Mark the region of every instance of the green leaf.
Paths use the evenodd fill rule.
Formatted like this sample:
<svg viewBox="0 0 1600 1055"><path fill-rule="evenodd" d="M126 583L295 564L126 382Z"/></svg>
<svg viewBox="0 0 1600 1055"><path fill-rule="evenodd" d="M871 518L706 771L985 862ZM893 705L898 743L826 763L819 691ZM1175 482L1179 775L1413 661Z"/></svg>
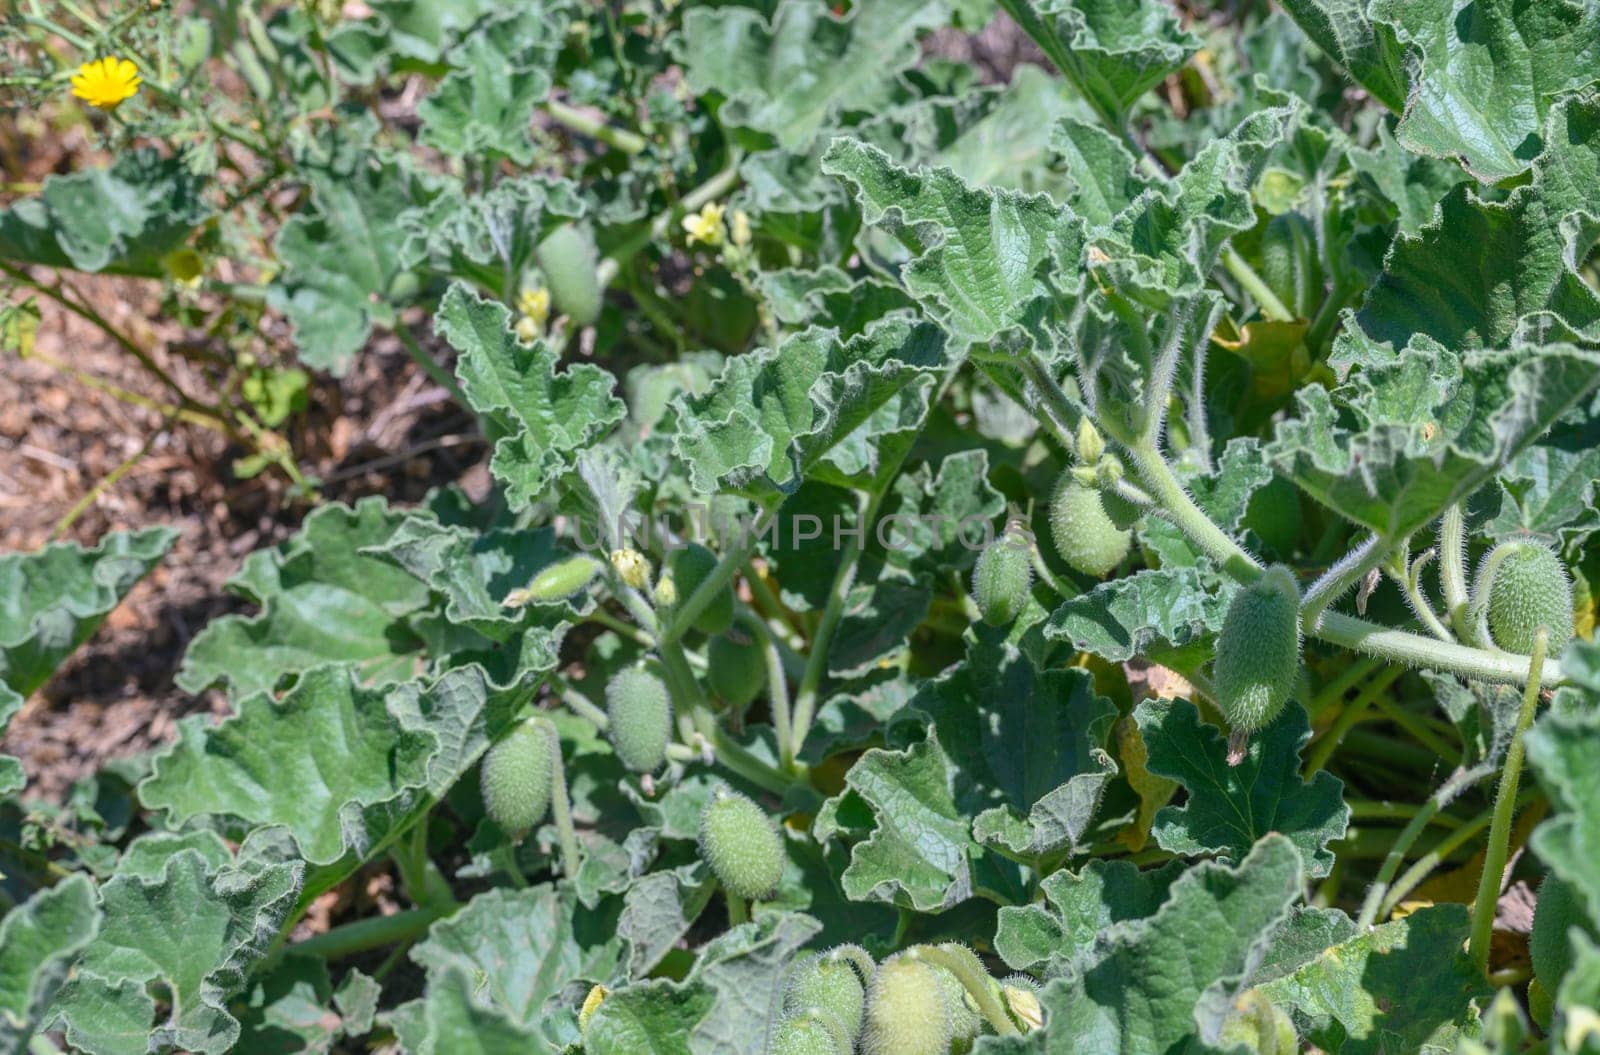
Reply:
<svg viewBox="0 0 1600 1055"><path fill-rule="evenodd" d="M840 876L841 889L853 900L879 901L928 913L950 908L976 895L1005 904L1024 900L1017 867L974 841L968 801L972 786L958 783L962 772L944 748L932 725L921 740L898 752L875 747L860 757L846 774L846 791L823 804L813 825L813 836L822 843L852 827L864 829L866 838L852 846L849 865Z"/></svg>
<svg viewBox="0 0 1600 1055"><path fill-rule="evenodd" d="M510 16L483 24L449 54L452 71L415 109L422 124L420 140L450 156L475 158L484 154L500 154L525 167L534 159L534 148L527 134L535 106L551 91L551 68L568 31L568 8L560 1L523 7Z"/></svg>
<svg viewBox="0 0 1600 1055"><path fill-rule="evenodd" d="M117 875L100 888L103 918L100 931L75 964L74 977L61 989L55 1008L65 1029L68 1043L93 1055L130 1055L172 1047L214 1055L230 1050L239 1035L239 1025L226 1003L243 985L245 971L262 957L296 901L303 866L289 861L248 872L230 868L211 873L199 852L184 851L171 857L158 878ZM161 1006L146 988L160 986Z"/></svg>
<svg viewBox="0 0 1600 1055"><path fill-rule="evenodd" d="M1138 656L1160 655L1170 650L1183 647L1219 631L1226 612L1228 597L1211 593L1206 584L1207 576L1192 566L1141 571L1097 585L1093 590L1069 599L1056 609L1043 630L1045 638L1069 643L1075 651L1086 651L1113 662L1123 662Z"/></svg>
<svg viewBox="0 0 1600 1055"><path fill-rule="evenodd" d="M1533 163L1533 178L1501 201L1480 199L1466 184L1446 195L1435 218L1415 236L1398 237L1389 253L1383 274L1368 292L1356 320L1371 337L1402 347L1417 333L1427 334L1449 348L1504 346L1533 312L1550 312L1573 329L1583 330L1600 322L1600 300L1576 271L1587 251L1571 243L1576 213L1592 211L1592 188L1600 178L1600 96L1571 97L1550 110L1544 137L1545 150Z"/></svg>
<svg viewBox="0 0 1600 1055"><path fill-rule="evenodd" d="M0 554L0 687L8 687L25 698L46 681L60 663L92 635L104 619L134 585L148 573L170 548L179 534L173 529L158 526L131 533L113 532L88 551L72 543L55 543L32 554Z"/></svg>
<svg viewBox="0 0 1600 1055"><path fill-rule="evenodd" d="M499 0L377 0L370 5L371 17L340 22L328 37L328 50L341 75L359 84L369 83L375 75L411 61L429 65L440 63L450 49L482 19L503 9Z"/></svg>
<svg viewBox="0 0 1600 1055"><path fill-rule="evenodd" d="M1202 43L1182 27L1175 13L1164 4L1135 0L1001 0L1001 5L1083 95L1111 128L1124 129L1131 106L1143 95L1187 63Z"/></svg>
<svg viewBox="0 0 1600 1055"><path fill-rule="evenodd" d="M1324 387L1310 386L1299 392L1299 418L1281 423L1268 455L1299 487L1342 516L1393 539L1403 539L1424 528L1452 504L1472 494L1600 384L1600 355L1567 346L1453 353L1423 338L1412 346L1353 375L1350 383L1337 391L1338 408Z"/></svg>
<svg viewBox="0 0 1600 1055"><path fill-rule="evenodd" d="M343 376L365 344L374 326L392 324L395 312L389 298L392 286L406 270L402 255L406 239L401 219L409 209L427 203L434 195L431 179L416 171L404 155L361 156L350 172L310 169L311 205L282 224L274 246L284 269L269 289L269 303L288 316L302 363Z"/></svg>
<svg viewBox="0 0 1600 1055"><path fill-rule="evenodd" d="M1282 6L1318 47L1386 107L1397 113L1406 105L1410 81L1406 51L1389 22L1376 20L1368 11L1369 5L1359 0L1283 0Z"/></svg>
<svg viewBox="0 0 1600 1055"><path fill-rule="evenodd" d="M96 903L94 883L81 873L70 876L54 886L43 888L7 913L0 925L0 1050L20 1053L43 1024L55 995L64 983L79 952L96 937L102 916Z"/></svg>
<svg viewBox="0 0 1600 1055"><path fill-rule="evenodd" d="M464 186L453 185L425 204L407 210L398 219L406 234L401 260L405 268L425 267L499 293L507 300L515 297L535 258L536 246L559 224L583 216L586 207L572 182L541 175L521 175L501 180L481 194L469 194Z"/></svg>
<svg viewBox="0 0 1600 1055"><path fill-rule="evenodd" d="M1326 876L1335 857L1327 845L1343 836L1351 814L1342 799L1343 782L1323 770L1306 783L1299 776L1299 752L1311 734L1304 708L1292 706L1274 723L1251 738L1245 759L1237 766L1227 765L1227 739L1218 728L1202 723L1196 706L1184 700L1150 699L1138 705L1134 715L1148 748L1148 770L1177 781L1189 792L1185 805L1164 807L1157 815L1152 831L1161 848L1184 855L1219 853L1238 860L1265 835L1276 831L1289 839L1301 855L1308 877Z"/></svg>
<svg viewBox="0 0 1600 1055"><path fill-rule="evenodd" d="M1501 497L1499 513L1487 528L1497 539L1521 533L1553 538L1585 537L1598 526L1593 506L1595 484L1600 478L1600 448L1573 450L1540 444L1527 448L1504 468L1498 480Z"/></svg>
<svg viewBox="0 0 1600 1055"><path fill-rule="evenodd" d="M1594 763L1600 746L1600 715L1593 711L1593 693L1584 693L1586 713L1572 714L1548 712L1527 736L1527 756L1551 800L1554 811L1533 833L1531 846L1552 871L1585 897L1591 918L1600 918L1600 767Z"/></svg>
<svg viewBox="0 0 1600 1055"><path fill-rule="evenodd" d="M1468 909L1461 904L1427 906L1402 919L1382 924L1330 948L1292 974L1262 986L1262 992L1296 1019L1308 1038L1331 1055L1376 1055L1394 1051L1451 1053L1460 1037L1475 1035L1479 1011L1494 993L1462 949L1469 929Z"/></svg>
<svg viewBox="0 0 1600 1055"><path fill-rule="evenodd" d="M111 166L47 177L40 195L23 199L0 211L0 258L12 263L151 277L163 276L162 257L182 244L210 213L202 198L203 184L180 155L164 157L156 150L148 147L121 152Z"/></svg>
<svg viewBox="0 0 1600 1055"><path fill-rule="evenodd" d="M1422 155L1459 159L1469 172L1487 184L1507 179L1524 172L1540 149L1543 120L1553 97L1595 81L1595 64L1600 61L1600 16L1589 4L1568 0L1526 5L1506 0L1477 0L1466 10L1452 0L1375 0L1369 7L1370 17L1392 26L1397 40L1416 47L1422 57L1396 135L1401 144Z"/></svg>
<svg viewBox="0 0 1600 1055"><path fill-rule="evenodd" d="M682 983L663 979L631 985L610 994L596 1011L584 1034L586 1055L764 1055L781 1008L784 977L793 958L817 933L818 923L806 916L789 913L768 913L752 923L735 927L706 945Z"/></svg>
<svg viewBox="0 0 1600 1055"><path fill-rule="evenodd" d="M1039 671L1011 644L988 639L980 630L963 663L923 687L911 704L928 714L953 769L951 784L959 807L972 818L972 836L978 843L1025 862L1062 852L1081 853L1106 783L1117 769L1103 749L1116 708L1094 692L1093 677L1083 669Z"/></svg>
<svg viewBox="0 0 1600 1055"><path fill-rule="evenodd" d="M26 777L19 760L9 755L0 755L0 798L12 796L26 785ZM24 701L22 696L0 681L0 738L3 738L9 721L21 708Z"/></svg>
<svg viewBox="0 0 1600 1055"><path fill-rule="evenodd" d="M278 1055L289 1050L326 1055L342 1037L360 1037L371 1028L372 1004L377 998L377 983L356 969L349 972L337 991L333 987L326 962L292 954L264 976L255 978L241 999L244 1005L240 1012L241 1033L234 1051L238 1055Z"/></svg>
<svg viewBox="0 0 1600 1055"><path fill-rule="evenodd" d="M1114 923L1099 932L1092 950L1080 957L1080 969L1047 985L1038 995L1049 1026L1022 1036L983 1040L977 1050L985 1055L1059 1055L1087 1051L1133 1055L1161 1055L1186 1049L1197 1036L1213 1043L1233 997L1242 988L1280 921L1300 895L1303 881L1298 851L1282 836L1268 835L1234 868L1210 861L1195 866L1172 882L1166 900L1153 915Z"/></svg>
<svg viewBox="0 0 1600 1055"><path fill-rule="evenodd" d="M1056 295L1055 282L1074 287L1082 279L1076 275L1083 234L1081 221L1045 196L970 185L947 168L912 171L893 163L884 151L855 139L841 138L832 143L822 159L823 171L849 182L868 224L882 226L906 243L915 256L900 272L907 289L926 311L965 343L986 342L1032 321Z"/></svg>
<svg viewBox="0 0 1600 1055"><path fill-rule="evenodd" d="M769 22L748 7L692 8L684 17L682 52L685 76L691 89L699 93L714 91L726 97L718 115L723 124L770 133L784 150L797 151L806 147L843 110L870 110L888 100L897 73L918 60L917 37L925 30L944 24L945 6L920 0L884 0L859 7L843 18L833 15L825 6L803 0L781 0Z"/></svg>
<svg viewBox="0 0 1600 1055"><path fill-rule="evenodd" d="M500 429L491 463L492 472L506 485L513 507L523 507L540 499L551 482L571 467L575 456L623 419L626 408L613 393L614 381L609 372L590 364L576 364L558 373L559 356L541 341L528 346L512 334L510 311L501 303L478 297L457 282L446 292L435 318L435 330L460 353L455 369L470 406Z"/></svg>
<svg viewBox="0 0 1600 1055"><path fill-rule="evenodd" d="M308 515L299 533L274 548L253 553L228 585L263 609L255 616L229 615L213 621L191 642L174 681L192 694L221 683L235 699L275 689L281 680L329 662L353 664L375 683L402 679L414 672L420 642L408 628L406 619L429 602L428 588L412 575L380 557L362 552L387 542L405 520L405 513L390 509L380 497L369 497L352 506L328 504Z"/></svg>
<svg viewBox="0 0 1600 1055"><path fill-rule="evenodd" d="M891 318L872 324L859 336L843 341L832 331L812 328L790 337L776 349L764 349L728 360L721 375L703 396L685 395L680 400L676 451L687 463L692 484L701 492L725 490L765 499L793 492L808 478L872 489L884 467L895 467L924 423L936 381L952 357L943 333L933 324Z"/></svg>
<svg viewBox="0 0 1600 1055"><path fill-rule="evenodd" d="M1051 977L1064 973L1077 959L1091 954L1100 935L1116 923L1150 918L1166 900L1173 882L1182 874L1181 862L1171 862L1159 869L1142 872L1130 861L1092 860L1076 874L1064 869L1048 876L1040 885L1046 903L1000 908L994 948L1014 971L1039 971Z"/></svg>
<svg viewBox="0 0 1600 1055"><path fill-rule="evenodd" d="M483 976L458 969L441 971L431 982L423 998L401 1005L391 1016L402 1050L412 1055L496 1055L513 1052L535 1055L554 1055L559 1049L551 1041L512 1021L500 1010L481 1001L477 996Z"/></svg>

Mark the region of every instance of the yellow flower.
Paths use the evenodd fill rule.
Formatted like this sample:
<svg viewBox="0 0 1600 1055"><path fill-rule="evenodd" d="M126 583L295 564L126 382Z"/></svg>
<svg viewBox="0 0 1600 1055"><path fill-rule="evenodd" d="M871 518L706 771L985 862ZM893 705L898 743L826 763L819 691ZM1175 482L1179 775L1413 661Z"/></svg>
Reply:
<svg viewBox="0 0 1600 1055"><path fill-rule="evenodd" d="M112 56L83 64L71 79L72 94L96 107L109 110L136 94L141 82L137 69L131 61Z"/></svg>
<svg viewBox="0 0 1600 1055"><path fill-rule="evenodd" d="M686 241L690 246L699 241L712 248L722 245L726 235L723 218L725 206L712 202L707 202L698 213L685 216L682 221L682 226L687 235Z"/></svg>
<svg viewBox="0 0 1600 1055"><path fill-rule="evenodd" d="M549 290L542 287L522 288L518 300L518 308L521 314L534 320L535 324L542 328L549 318L551 302L551 296Z"/></svg>

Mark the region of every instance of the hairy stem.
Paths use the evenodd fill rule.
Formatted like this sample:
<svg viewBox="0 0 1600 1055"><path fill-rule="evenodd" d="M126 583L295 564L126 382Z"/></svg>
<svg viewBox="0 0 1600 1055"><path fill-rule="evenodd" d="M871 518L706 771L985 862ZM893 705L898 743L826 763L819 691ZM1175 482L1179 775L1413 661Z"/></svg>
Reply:
<svg viewBox="0 0 1600 1055"><path fill-rule="evenodd" d="M1497 793L1484 864L1473 913L1469 954L1480 971L1487 973L1495 910L1508 856L1511 825L1518 793L1525 748L1525 736L1537 712L1541 683L1541 674L1548 645L1548 628L1540 627L1535 636L1534 646L1528 661L1527 679L1517 725L1507 752Z"/></svg>
<svg viewBox="0 0 1600 1055"><path fill-rule="evenodd" d="M992 987L992 979L971 949L956 943L946 943L936 946L922 946L914 949L913 955L925 962L948 970L960 981L997 1034L1012 1035L1020 1032Z"/></svg>
<svg viewBox="0 0 1600 1055"><path fill-rule="evenodd" d="M1466 582L1466 549L1464 517L1460 505L1452 505L1443 514L1439 527L1440 583L1445 605L1445 614L1460 640L1469 645L1480 644L1467 618L1469 599Z"/></svg>
<svg viewBox="0 0 1600 1055"><path fill-rule="evenodd" d="M613 127L602 120L591 116L554 99L547 99L542 105L546 112L553 120L574 131L603 143L626 154L639 154L647 147L648 141L642 136L634 132Z"/></svg>
<svg viewBox="0 0 1600 1055"><path fill-rule="evenodd" d="M1213 523L1194 502L1159 452L1153 446L1137 445L1127 449L1142 481L1156 503L1170 520L1231 576L1247 583L1256 580L1263 571L1259 561Z"/></svg>
<svg viewBox="0 0 1600 1055"><path fill-rule="evenodd" d="M1293 321L1297 316L1277 296L1254 269L1230 246L1222 253L1222 262L1225 268L1255 301L1263 317L1269 321L1286 322Z"/></svg>
<svg viewBox="0 0 1600 1055"><path fill-rule="evenodd" d="M575 880L580 866L579 847L575 831L565 773L559 734L553 723L546 719L539 719L546 728L550 745L552 772L551 801L551 815L558 832L563 874L570 880Z"/></svg>
<svg viewBox="0 0 1600 1055"><path fill-rule="evenodd" d="M1307 632L1316 632L1326 609L1384 559L1388 551L1387 543L1381 535L1375 533L1347 554L1326 571L1305 593L1301 606L1301 622Z"/></svg>

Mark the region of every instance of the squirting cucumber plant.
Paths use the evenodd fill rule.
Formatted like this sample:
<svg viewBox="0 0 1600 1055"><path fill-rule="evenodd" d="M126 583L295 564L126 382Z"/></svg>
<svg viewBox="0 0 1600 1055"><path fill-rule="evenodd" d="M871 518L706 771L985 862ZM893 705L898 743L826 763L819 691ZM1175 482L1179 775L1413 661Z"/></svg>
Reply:
<svg viewBox="0 0 1600 1055"><path fill-rule="evenodd" d="M1 15L8 180L0 194L0 346L142 407L161 432L217 431L227 462L187 468L224 489L263 471L293 523L236 569L233 607L185 635L152 634L151 662L176 648L151 753L114 760L52 798L38 737L18 734L0 764L0 1049L36 1052L499 1052L550 1055L1564 1054L1600 1050L1600 507L1600 301L1598 7L1590 0L1175 3L1171 0L495 0L17 4ZM37 693L110 614L175 545L160 524L88 540L74 511L50 546L0 557L0 720L23 730L54 697ZM403 371L404 401L449 409L461 458L418 503L387 492L342 503L339 475L311 471L343 388ZM90 376L49 349L90 332L126 354L160 399ZM119 486L119 472L72 501L87 509ZM108 309L106 289L154 292Z"/></svg>

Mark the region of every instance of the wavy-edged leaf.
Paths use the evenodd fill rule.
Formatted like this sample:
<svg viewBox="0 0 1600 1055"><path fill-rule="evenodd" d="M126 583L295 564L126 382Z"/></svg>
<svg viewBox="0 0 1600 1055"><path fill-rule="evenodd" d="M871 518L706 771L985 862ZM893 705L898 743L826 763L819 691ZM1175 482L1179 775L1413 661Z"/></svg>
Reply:
<svg viewBox="0 0 1600 1055"><path fill-rule="evenodd" d="M414 672L420 640L408 629L406 618L429 603L428 587L408 572L362 550L385 544L407 518L404 512L390 509L382 498L374 496L359 500L354 507L331 503L309 514L297 535L271 549L253 553L227 585L262 608L255 616L230 615L212 621L190 644L175 679L180 688L196 693L218 683L226 686L234 699L277 688L280 681L326 663L351 663L375 683L402 679Z"/></svg>
<svg viewBox="0 0 1600 1055"><path fill-rule="evenodd" d="M284 270L269 289L269 302L289 317L300 359L309 366L343 376L375 327L393 322L392 286L406 271L403 253L407 236L401 220L407 211L431 200L435 192L431 178L423 175L402 155L375 154L361 158L351 172L310 169L309 180L313 193L310 205L281 226L274 247Z"/></svg>
<svg viewBox="0 0 1600 1055"><path fill-rule="evenodd" d="M1299 394L1299 417L1280 424L1269 454L1281 472L1330 509L1391 539L1402 539L1425 527L1446 508L1474 492L1600 384L1600 355L1568 346L1522 347L1504 351L1470 351L1459 355L1421 338L1386 362L1373 361L1337 393L1341 406L1322 387L1308 387Z"/></svg>
<svg viewBox="0 0 1600 1055"><path fill-rule="evenodd" d="M1108 125L1121 130L1135 101L1181 67L1202 46L1200 40L1182 28L1175 12L1165 4L1144 0L1001 0L1001 5L1084 96Z"/></svg>
<svg viewBox="0 0 1600 1055"><path fill-rule="evenodd" d="M180 246L211 211L201 196L204 185L181 156L166 157L149 147L119 153L112 166L47 177L38 196L23 199L0 211L0 257L13 263L152 277L164 275L162 257Z"/></svg>
<svg viewBox="0 0 1600 1055"><path fill-rule="evenodd" d="M1306 782L1299 775L1299 752L1311 734L1304 708L1292 704L1272 725L1252 736L1243 762L1229 766L1226 736L1214 726L1201 723L1197 707L1185 700L1149 699L1138 705L1134 714L1148 748L1148 769L1177 781L1189 792L1185 804L1162 808L1151 831L1162 848L1181 855L1222 854L1237 861L1264 836L1274 831L1287 837L1302 856L1308 877L1326 876L1335 858L1328 845L1345 834L1351 812L1342 800L1343 782L1323 770Z"/></svg>
<svg viewBox="0 0 1600 1055"><path fill-rule="evenodd" d="M1186 1048L1197 1036L1213 1043L1234 995L1244 986L1275 931L1301 893L1303 881L1299 852L1282 836L1268 834L1235 867L1205 861L1172 881L1166 900L1152 916L1114 923L1100 932L1091 951L1080 957L1081 969L1049 983L1038 995L1049 1025L1024 1036L981 1040L976 1050L984 1055L1062 1055L1086 1051L1131 1055L1162 1055Z"/></svg>
<svg viewBox="0 0 1600 1055"><path fill-rule="evenodd" d="M11 796L25 787L26 777L19 760L11 755L0 755L0 797ZM9 721L21 708L24 702L23 697L0 681L0 738L3 738Z"/></svg>
<svg viewBox="0 0 1600 1055"><path fill-rule="evenodd" d="M1008 906L1000 908L994 948L1014 971L1038 971L1050 977L1064 973L1078 957L1091 953L1099 936L1114 924L1151 917L1166 902L1172 883L1184 872L1181 862L1170 862L1159 869L1140 871L1131 861L1090 860L1077 874L1064 869L1051 874L1039 885L1046 902L1020 906Z"/></svg>
<svg viewBox="0 0 1600 1055"><path fill-rule="evenodd" d="M841 109L870 110L888 100L895 76L917 60L916 38L924 31L943 24L946 13L943 3L918 0L879 0L837 17L824 5L799 0L781 0L768 23L755 9L735 7L690 9L683 21L683 61L686 79L695 92L717 91L728 98L718 114L722 122L771 134L786 151L805 149Z"/></svg>
<svg viewBox="0 0 1600 1055"><path fill-rule="evenodd" d="M1527 756L1554 805L1554 813L1535 830L1531 839L1532 848L1557 876L1566 881L1586 899L1590 917L1600 919L1600 765L1595 764L1600 752L1600 715L1593 711L1593 689L1584 693L1586 713L1546 713L1527 736ZM1582 675L1577 666L1584 662L1579 650L1574 650L1571 673Z"/></svg>
<svg viewBox="0 0 1600 1055"><path fill-rule="evenodd" d="M822 158L823 171L848 181L869 225L882 226L908 245L915 257L900 270L907 289L926 311L964 342L987 342L1016 328L1031 325L1056 295L1055 283L1075 287L1082 279L1076 271L1083 238L1082 221L1046 196L971 185L947 168L911 170L894 163L886 153L857 139L835 139Z"/></svg>
<svg viewBox="0 0 1600 1055"><path fill-rule="evenodd" d="M624 418L625 406L613 393L614 379L607 371L585 362L557 371L559 357L542 341L524 345L511 331L511 313L504 304L479 297L457 282L446 292L435 317L435 330L459 352L455 370L471 407L494 422L500 431L491 462L492 471L507 486L509 500L518 508L539 500L552 480L571 467L574 457Z"/></svg>
<svg viewBox="0 0 1600 1055"><path fill-rule="evenodd" d="M795 492L808 478L844 486L875 488L884 466L895 466L923 426L938 376L951 365L954 356L941 329L929 323L888 317L846 341L830 330L809 329L787 339L777 349L764 349L729 360L706 394L681 396L676 450L688 465L691 482L698 491L728 490L762 499Z"/></svg>
<svg viewBox="0 0 1600 1055"><path fill-rule="evenodd" d="M1285 1011L1291 1012L1307 1038L1332 1055L1376 1055L1399 1050L1440 1055L1455 1051L1458 1039L1475 1034L1479 1013L1493 992L1463 950L1470 922L1466 905L1447 904L1422 907L1405 918L1380 925L1333 946L1295 972L1262 986L1262 992Z"/></svg>
<svg viewBox="0 0 1600 1055"><path fill-rule="evenodd" d="M90 550L71 543L53 543L32 554L0 554L0 688L8 687L24 698L42 685L65 658L90 637L131 588L159 562L179 535L171 528L157 527L130 533L112 532Z"/></svg>
<svg viewBox="0 0 1600 1055"><path fill-rule="evenodd" d="M506 299L514 297L542 239L559 224L583 216L586 207L574 183L543 175L521 175L501 180L480 194L469 194L464 187L453 186L427 203L402 213L398 221L406 233L401 260L407 269L422 266L466 280L484 289L498 291Z"/></svg>
<svg viewBox="0 0 1600 1055"><path fill-rule="evenodd" d="M85 875L77 872L52 887L42 888L0 920L0 1050L20 1053L43 1024L56 994L66 980L77 956L95 937L102 922L93 882Z"/></svg>
<svg viewBox="0 0 1600 1055"><path fill-rule="evenodd" d="M377 0L368 6L371 13L366 19L341 21L328 36L328 52L342 76L359 84L369 83L373 77L409 60L428 65L440 63L448 51L485 17L504 10L500 0Z"/></svg>
<svg viewBox="0 0 1600 1055"><path fill-rule="evenodd" d="M1531 5L1507 0L1475 0L1466 6L1454 0L1375 0L1369 6L1369 16L1392 27L1397 41L1416 47L1421 57L1395 136L1408 149L1428 156L1459 159L1469 172L1487 184L1523 173L1540 149L1543 120L1554 97L1594 81L1600 57L1600 11L1578 0L1551 0Z"/></svg>
<svg viewBox="0 0 1600 1055"><path fill-rule="evenodd" d="M160 875L150 879L129 874L115 876L100 889L103 920L98 934L76 962L73 978L60 991L55 1008L70 1044L93 1055L132 1055L172 1047L212 1055L231 1050L241 1029L226 1003L242 987L246 969L262 958L297 900L303 866L295 862L274 863L252 871L230 868L211 873L203 855L190 849L170 857ZM147 987L158 986L164 997L159 1005Z"/></svg>
<svg viewBox="0 0 1600 1055"><path fill-rule="evenodd" d="M335 989L325 960L290 954L263 976L255 978L242 998L240 1041L233 1050L237 1055L277 1055L288 1050L318 1055L334 1052L336 1043L345 1038L356 1039L370 1030L379 993L378 983L357 969L352 969Z"/></svg>
<svg viewBox="0 0 1600 1055"><path fill-rule="evenodd" d="M1341 65L1352 78L1392 111L1399 113L1406 104L1410 80L1406 50L1389 23L1374 19L1369 13L1367 0L1283 0L1283 7L1312 41L1331 59Z"/></svg>
<svg viewBox="0 0 1600 1055"><path fill-rule="evenodd" d="M1123 662L1138 656L1160 656L1217 632L1225 616L1228 598L1208 590L1205 574L1193 566L1144 570L1097 585L1093 590L1065 601L1051 616L1044 630L1045 638L1069 643L1076 651L1087 651L1113 662Z"/></svg>

